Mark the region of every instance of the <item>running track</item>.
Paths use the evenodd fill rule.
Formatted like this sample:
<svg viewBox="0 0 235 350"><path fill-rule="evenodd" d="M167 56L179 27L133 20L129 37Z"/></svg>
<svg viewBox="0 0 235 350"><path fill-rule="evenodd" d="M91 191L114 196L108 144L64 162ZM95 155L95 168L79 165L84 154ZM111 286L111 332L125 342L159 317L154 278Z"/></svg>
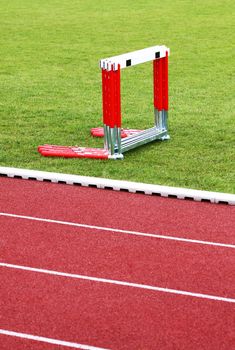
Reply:
<svg viewBox="0 0 235 350"><path fill-rule="evenodd" d="M136 194L16 179L0 178L0 350L52 350L73 348L94 349L235 349L235 281L234 274L235 252L235 207L230 206L172 199Z"/></svg>

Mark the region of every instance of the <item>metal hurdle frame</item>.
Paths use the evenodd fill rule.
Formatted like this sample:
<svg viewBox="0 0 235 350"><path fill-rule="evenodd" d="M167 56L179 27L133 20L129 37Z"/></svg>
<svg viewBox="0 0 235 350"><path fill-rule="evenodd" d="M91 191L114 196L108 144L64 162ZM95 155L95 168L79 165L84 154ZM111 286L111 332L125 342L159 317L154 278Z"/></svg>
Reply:
<svg viewBox="0 0 235 350"><path fill-rule="evenodd" d="M102 73L102 94L103 116L103 128L96 128L91 130L92 136L104 136L104 148L92 148L72 146L44 145L38 147L38 151L44 156L75 158L118 159L123 159L123 153L140 146L156 140L165 140L169 139L167 119L168 119L168 57L171 51L165 46L155 46L148 48L100 60L100 66ZM154 106L154 115L155 125L151 128L144 130L122 129L121 126L121 69L137 65L149 61L153 61L153 84Z"/></svg>
<svg viewBox="0 0 235 350"><path fill-rule="evenodd" d="M102 89L103 111L104 143L104 148L108 150L109 154L109 158L119 159L123 159L123 153L142 145L146 144L155 140L165 140L169 139L167 119L168 119L168 58L170 50L165 46L154 46L152 47L100 60L100 67L102 71ZM133 66L153 60L153 84L154 106L154 115L155 123L154 127L141 131L140 132L122 139L121 136L121 93L120 89L121 79L121 69Z"/></svg>

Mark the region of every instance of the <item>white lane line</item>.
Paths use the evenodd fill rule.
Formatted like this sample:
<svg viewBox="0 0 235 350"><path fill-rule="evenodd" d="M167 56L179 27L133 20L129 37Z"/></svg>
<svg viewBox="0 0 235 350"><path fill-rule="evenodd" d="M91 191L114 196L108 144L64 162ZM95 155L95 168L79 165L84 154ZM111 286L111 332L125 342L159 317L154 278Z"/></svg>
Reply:
<svg viewBox="0 0 235 350"><path fill-rule="evenodd" d="M125 230L113 228L97 226L90 225L78 223L63 221L48 219L36 217L27 216L8 213L0 212L0 216L10 217L29 220L42 222L58 224L76 227L89 228L95 230L99 230L126 234L139 236L153 238L161 239L170 240L189 243L207 245L235 249L235 245L231 244L212 242L208 241L204 241L192 239L188 239L179 237L169 236L157 234L147 233L135 231Z"/></svg>
<svg viewBox="0 0 235 350"><path fill-rule="evenodd" d="M88 350L109 350L103 348L86 345L77 343L60 340L50 338L23 333L16 332L3 329L0 329L0 334L9 336L21 338L35 341L47 343L61 346L79 349Z"/></svg>
<svg viewBox="0 0 235 350"><path fill-rule="evenodd" d="M89 276L62 272L51 270L36 268L26 266L10 264L8 263L0 262L0 267L10 268L15 269L33 272L52 275L61 277L65 277L69 278L86 280L90 281L116 285L122 286L142 289L154 291L174 294L187 296L199 298L204 299L208 299L216 301L221 301L231 303L235 303L235 299L217 296L191 292L180 290L171 289L154 286L123 281L108 279Z"/></svg>

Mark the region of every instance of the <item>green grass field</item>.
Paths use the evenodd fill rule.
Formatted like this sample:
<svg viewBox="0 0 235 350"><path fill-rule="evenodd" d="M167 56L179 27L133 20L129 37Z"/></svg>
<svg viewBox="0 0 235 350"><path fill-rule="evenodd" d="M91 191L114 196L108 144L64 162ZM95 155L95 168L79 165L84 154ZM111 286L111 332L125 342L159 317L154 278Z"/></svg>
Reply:
<svg viewBox="0 0 235 350"><path fill-rule="evenodd" d="M153 0L120 1L90 0L12 0L8 2L0 0L0 166L8 166L127 180L208 190L235 193L235 113L233 75L234 18L235 4L232 0L165 1ZM166 142L156 142L126 153L123 161L102 161L96 160L43 158L37 152L37 146L44 143L98 147L102 147L102 140L90 137L89 128L102 125L101 90L101 76L98 64L101 58L160 44L166 44L171 50L169 70L170 98L169 129L171 140ZM151 127L153 123L152 88L152 63L147 63L122 72L122 96L123 126L133 128Z"/></svg>

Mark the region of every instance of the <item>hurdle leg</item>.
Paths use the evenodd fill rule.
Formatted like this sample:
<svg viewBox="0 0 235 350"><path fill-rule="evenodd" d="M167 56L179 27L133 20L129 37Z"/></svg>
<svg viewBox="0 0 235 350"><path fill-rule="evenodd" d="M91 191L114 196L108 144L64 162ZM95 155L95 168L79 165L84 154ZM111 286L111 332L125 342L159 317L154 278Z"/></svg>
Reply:
<svg viewBox="0 0 235 350"><path fill-rule="evenodd" d="M108 150L110 158L119 159L123 158L121 151L121 108L120 85L120 64L115 71L113 66L107 68L111 69L102 69L102 86L103 108L103 117L104 139L104 147Z"/></svg>
<svg viewBox="0 0 235 350"><path fill-rule="evenodd" d="M168 52L166 52L166 56L162 58L156 58L153 62L153 75L154 97L154 107L155 125L157 129L164 131L168 131L168 122L167 124L168 116ZM167 134L161 139L169 139L169 135Z"/></svg>

